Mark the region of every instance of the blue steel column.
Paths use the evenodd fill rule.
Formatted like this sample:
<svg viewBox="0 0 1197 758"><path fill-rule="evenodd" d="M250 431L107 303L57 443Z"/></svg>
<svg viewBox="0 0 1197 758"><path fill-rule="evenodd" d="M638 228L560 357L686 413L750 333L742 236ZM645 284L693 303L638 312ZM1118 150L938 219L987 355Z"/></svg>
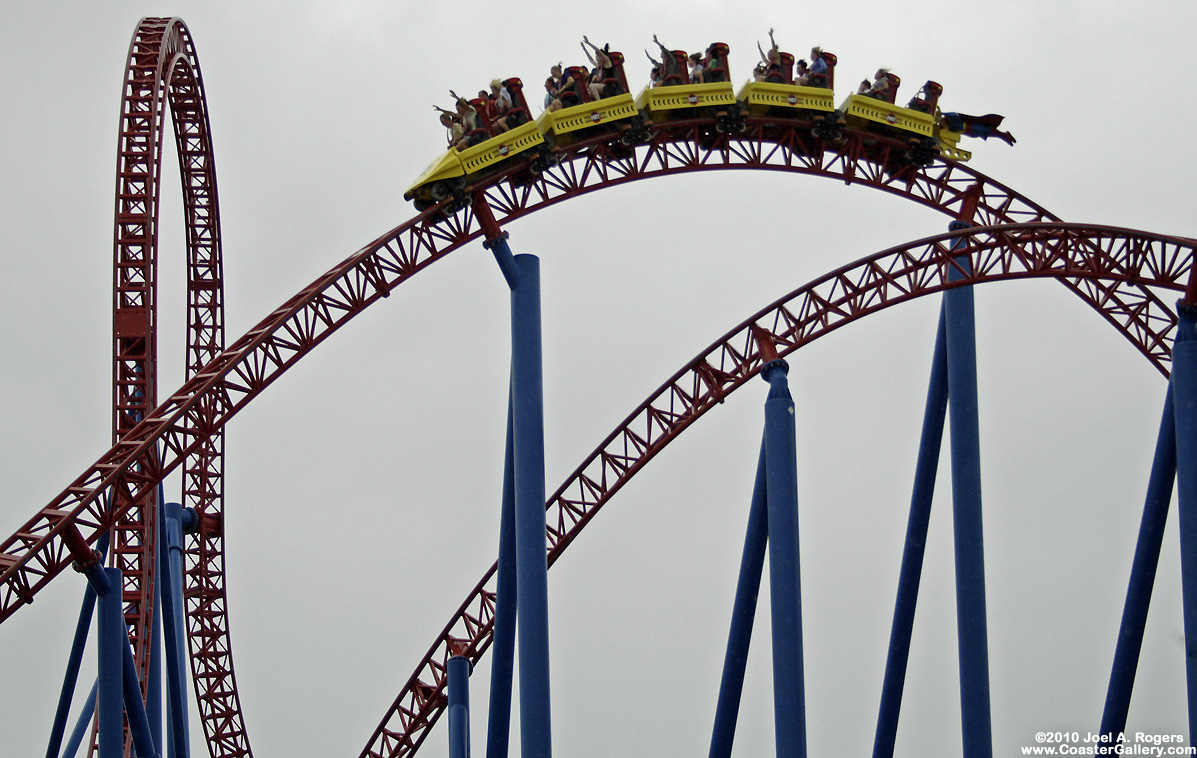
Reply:
<svg viewBox="0 0 1197 758"><path fill-rule="evenodd" d="M737 587L733 607L729 636L719 691L709 754L709 758L730 758L732 750L745 673L768 539L768 517L765 443L762 439Z"/></svg>
<svg viewBox="0 0 1197 758"><path fill-rule="evenodd" d="M189 742L187 712L183 592L183 528L182 524L183 510L178 503L166 503L161 512L159 538L161 547L159 568L164 578L162 583L163 595L161 608L163 621L167 678L167 742L171 758L185 758L189 753Z"/></svg>
<svg viewBox="0 0 1197 758"><path fill-rule="evenodd" d="M118 568L103 569L111 588L98 596L97 630L98 668L97 722L99 758L121 758L123 751L123 736L124 714L123 708L124 650L129 645L121 604L122 573Z"/></svg>
<svg viewBox="0 0 1197 758"><path fill-rule="evenodd" d="M73 758L77 755L79 747L92 723L95 712L98 689L98 678L93 685L81 711L65 749L62 754L65 758Z"/></svg>
<svg viewBox="0 0 1197 758"><path fill-rule="evenodd" d="M889 758L893 755L906 673L932 502L941 450L944 424L949 399L948 394L946 331L944 311L941 307L934 352L903 555L902 559L873 752L873 758Z"/></svg>
<svg viewBox="0 0 1197 758"><path fill-rule="evenodd" d="M805 705L801 613L801 596L797 488L795 407L787 386L788 365L781 359L766 364L761 373L771 386L765 405L765 435L771 611L772 616L773 668L776 752L777 758L806 758Z"/></svg>
<svg viewBox="0 0 1197 758"><path fill-rule="evenodd" d="M448 695L448 704L447 708L449 739L449 758L470 758L469 682L469 676L472 667L468 658L454 654L447 663Z"/></svg>
<svg viewBox="0 0 1197 758"><path fill-rule="evenodd" d="M155 571L155 581L153 620L149 658L149 677L145 705L152 740L158 752L162 753L165 749L162 732L162 720L164 692L163 687L161 613L161 594L162 580L160 571ZM155 550L162 550L161 541L156 541ZM163 502L160 485L159 503ZM156 554L151 560L159 560Z"/></svg>
<svg viewBox="0 0 1197 758"><path fill-rule="evenodd" d="M521 747L523 758L551 758L551 732L544 465L543 395L539 260L533 255L512 256L504 234L490 235L486 245L492 250L511 288L512 352L511 391L513 415L516 568L520 693Z"/></svg>
<svg viewBox="0 0 1197 758"><path fill-rule="evenodd" d="M90 580L85 587L85 592L70 653L46 755L50 758L58 758L71 703L77 684L78 676L95 607L97 595L97 591ZM92 571L101 571L109 538L106 534L100 538ZM95 579L102 578L102 574Z"/></svg>
<svg viewBox="0 0 1197 758"><path fill-rule="evenodd" d="M58 758L69 714L69 710L76 684L96 601L96 591L88 584L85 588L85 593L70 654L58 705L46 754L47 758Z"/></svg>
<svg viewBox="0 0 1197 758"><path fill-rule="evenodd" d="M1172 394L1170 389L1166 396L1131 572L1100 729L1101 734L1116 735L1124 731L1146 623L1177 468L1175 431Z"/></svg>
<svg viewBox="0 0 1197 758"><path fill-rule="evenodd" d="M126 718L134 747L133 755L149 758L157 755L141 692L139 679L130 644L126 635L122 646L123 670L123 699Z"/></svg>
<svg viewBox="0 0 1197 758"><path fill-rule="evenodd" d="M85 570L98 600L97 627L98 666L97 685L93 691L96 695L99 758L120 758L123 752L126 714L134 746L134 755L150 757L156 753L124 620L122 602L122 574L119 568L102 569L97 563Z"/></svg>
<svg viewBox="0 0 1197 758"><path fill-rule="evenodd" d="M492 638L492 661L487 745L486 758L504 758L508 755L515 640L516 636L516 599L515 514L513 429L511 395L509 390L506 440L500 528L494 622Z"/></svg>
<svg viewBox="0 0 1197 758"><path fill-rule="evenodd" d="M513 426L515 445L515 494L517 577L517 607L520 671L520 702L522 755L526 758L550 758L551 751L549 653L545 509L543 407L539 259L530 255L515 256L521 282L512 292L513 368L512 372Z"/></svg>
<svg viewBox="0 0 1197 758"><path fill-rule="evenodd" d="M1178 306L1178 332L1172 354L1172 374L1170 384L1174 407L1176 443L1178 508L1181 548L1181 562L1189 728L1190 734L1197 734L1197 307L1182 301Z"/></svg>
<svg viewBox="0 0 1197 758"><path fill-rule="evenodd" d="M960 670L963 749L963 758L989 758L992 754L983 541L974 303L972 287L959 287L946 291L944 297L950 401L950 439L952 474L958 634ZM971 273L971 262L967 256L959 256L955 261ZM963 279L963 274L953 266L949 272L948 281ZM968 228L969 224L957 221L949 225L952 231ZM959 248L964 242L963 238L952 245Z"/></svg>
<svg viewBox="0 0 1197 758"><path fill-rule="evenodd" d="M157 569L154 573L154 604L149 666L149 676L146 698L146 711L154 744L159 754L164 754L166 750L163 734L163 711L165 692L163 688L163 637L161 628L162 622L162 594L163 574ZM158 519L162 520L162 504L166 502L164 485L160 483L157 490L157 499L154 506L158 509ZM152 559L161 565L161 552L167 548L160 539L156 539L154 543L155 553Z"/></svg>

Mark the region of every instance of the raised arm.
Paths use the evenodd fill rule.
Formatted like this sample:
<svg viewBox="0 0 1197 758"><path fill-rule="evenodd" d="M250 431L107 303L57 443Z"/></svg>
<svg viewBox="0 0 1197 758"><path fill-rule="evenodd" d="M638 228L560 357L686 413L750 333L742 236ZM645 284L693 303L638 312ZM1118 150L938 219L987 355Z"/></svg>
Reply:
<svg viewBox="0 0 1197 758"><path fill-rule="evenodd" d="M769 31L769 36L771 47L767 54L762 48L758 41L758 50L764 63L767 66L780 61L779 53L779 49L774 37L775 30L771 27Z"/></svg>
<svg viewBox="0 0 1197 758"><path fill-rule="evenodd" d="M584 41L580 44L586 56L592 67L598 67L598 63L588 47L584 37Z"/></svg>
<svg viewBox="0 0 1197 758"><path fill-rule="evenodd" d="M605 69L612 67L611 61L604 48L601 48L589 41L588 37L584 34L583 39L583 49L586 50L588 45L594 52L596 57L591 57L587 51L587 55L593 67Z"/></svg>

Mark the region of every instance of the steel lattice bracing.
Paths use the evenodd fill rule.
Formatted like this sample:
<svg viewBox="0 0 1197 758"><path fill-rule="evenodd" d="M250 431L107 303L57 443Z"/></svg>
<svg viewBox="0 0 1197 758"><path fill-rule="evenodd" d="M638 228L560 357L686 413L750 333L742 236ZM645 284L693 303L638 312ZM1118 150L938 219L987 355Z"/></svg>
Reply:
<svg viewBox="0 0 1197 758"><path fill-rule="evenodd" d="M878 144L897 155L906 148L900 142L847 129L844 141L837 145L812 141L804 124L749 118L745 134L708 137L714 122L708 118L655 126L649 142L633 151L608 137L597 137L571 145L561 157L560 164L538 175L530 175L519 166L470 186L467 191L483 190L500 223L511 220L548 204L620 183L668 174L695 171L741 169L781 171L833 178L843 183L870 186L953 215L970 188L980 183L984 196L978 206L976 222L986 225L1054 220L1061 220L1025 197L962 164L941 161L919 171L910 166L897 173L887 172L884 163L874 162L866 155L865 141ZM888 151L877 158L887 161Z"/></svg>
<svg viewBox="0 0 1197 758"><path fill-rule="evenodd" d="M219 222L206 109L196 54L185 26L177 19L144 19L131 47L118 169L114 338L115 424L121 431L114 448L0 546L0 621L27 602L72 560L64 534L89 543L150 496L163 477L182 465L187 501L203 514L200 532L189 543L187 596L194 679L208 741L215 756L249 754L232 675L223 587L221 465L223 424L329 334L428 264L480 235L477 222L468 211L444 216L437 208L414 218L347 259L289 301L229 349L221 352ZM922 170L893 170L887 154L897 155L903 146L881 140L866 152L863 135L849 131L836 146L814 142L800 125L750 119L748 132L734 137L713 136L708 120L654 126L649 144L630 150L600 137L571 146L554 169L532 177L520 163L467 189L482 194L503 223L573 196L643 178L682 172L744 168L810 174L873 187L955 215L972 186L982 189L976 220L989 225L1058 220L1031 201L962 165L942 161ZM153 410L153 265L164 92L171 104L184 187L189 251L189 381L165 403ZM1168 335L1175 317L1151 284L1114 272L1023 270L996 260L989 277L1055 276L1103 313L1166 374ZM608 498L659 447L663 428L680 432L693 418L668 406L646 406L645 416L619 438L623 451L604 446L590 469L580 468L574 497L559 496L561 507L549 532L558 553L592 514L597 497ZM1178 280L1192 264L1188 241L1109 233L1109 244L1129 244L1159 274L1149 282ZM430 663L427 675L414 677L413 729L395 732L398 746L418 745L435 716L443 670ZM665 387L678 407L731 390L736 376L717 361L698 366L688 389L684 380ZM820 317L838 325L876 309L870 272L854 270L836 284L852 296ZM481 584L476 604L467 603L445 632L472 641L490 624L489 602ZM1063 255L1101 259L1116 252L1076 227L1082 242L1056 245ZM142 524L133 515L127 543L134 560L140 560ZM140 614L153 584L128 590ZM894 287L923 292L896 269L888 272ZM730 348L728 367L750 350ZM802 313L777 313L787 323ZM488 642L473 644L479 655Z"/></svg>

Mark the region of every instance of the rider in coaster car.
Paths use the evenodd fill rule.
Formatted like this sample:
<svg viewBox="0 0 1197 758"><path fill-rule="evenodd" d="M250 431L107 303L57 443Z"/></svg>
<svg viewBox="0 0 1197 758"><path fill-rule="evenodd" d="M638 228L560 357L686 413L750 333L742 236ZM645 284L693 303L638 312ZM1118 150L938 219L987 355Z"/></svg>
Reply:
<svg viewBox="0 0 1197 758"><path fill-rule="evenodd" d="M783 77L781 59L779 48L774 38L774 29L770 27L769 34L771 47L767 54L758 42L758 51L760 54L764 68L764 80L773 83L783 83Z"/></svg>
<svg viewBox="0 0 1197 758"><path fill-rule="evenodd" d="M584 34L581 46L592 66L592 74L587 87L592 101L596 101L618 93L619 87L615 66L608 54L611 45L607 44L600 48L589 41L588 37Z"/></svg>

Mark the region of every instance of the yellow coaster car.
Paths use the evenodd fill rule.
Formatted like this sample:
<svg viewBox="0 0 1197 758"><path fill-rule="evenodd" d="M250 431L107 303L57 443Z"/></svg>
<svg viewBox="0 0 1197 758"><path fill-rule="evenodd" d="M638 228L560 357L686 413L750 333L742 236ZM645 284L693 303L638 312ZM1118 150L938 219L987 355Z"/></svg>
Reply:
<svg viewBox="0 0 1197 758"><path fill-rule="evenodd" d="M728 46L722 43L713 43L702 60L705 79L702 83L690 83L686 63L688 56L684 51L674 50L663 60L658 85L644 89L636 99L636 106L645 112L651 121L658 123L695 116L714 114L720 116L718 131L743 131L742 112L729 78L727 64Z"/></svg>
<svg viewBox="0 0 1197 758"><path fill-rule="evenodd" d="M831 89L769 82L764 80L747 82L735 97L747 106L750 116L766 116L772 108L800 110L812 110L830 113L835 111L834 94Z"/></svg>
<svg viewBox="0 0 1197 758"><path fill-rule="evenodd" d="M494 170L515 156L544 144L544 139L537 123L529 118L520 80L512 77L501 84L507 90L512 102L512 109L500 116L494 113L490 104L480 98L468 101L479 115L482 126L465 135L466 144L460 147L451 147L422 173L404 194L404 198L414 202L418 210L423 210L451 196L459 195L473 175ZM496 123L501 119L510 126L507 131L500 131Z"/></svg>
<svg viewBox="0 0 1197 758"><path fill-rule="evenodd" d="M758 66L759 78L745 84L736 97L747 107L749 115L757 117L771 115L794 116L796 111L817 111L830 114L836 110L834 102L834 71L837 60L836 55L815 49L822 63L817 75L801 69L800 79L795 79L793 53L781 52L775 57L771 55L769 66Z"/></svg>
<svg viewBox="0 0 1197 758"><path fill-rule="evenodd" d="M626 137L637 137L636 142L647 137L640 112L628 89L623 67L624 58L619 52L603 52L612 65L601 73L606 75L597 80L590 78L582 67L566 68L563 78L566 84L557 94L565 106L559 110L546 110L537 120L538 126L551 145L558 147L566 146L595 132L596 128L604 131L619 130Z"/></svg>
<svg viewBox="0 0 1197 758"><path fill-rule="evenodd" d="M767 65L759 66L755 74L756 78L743 86L736 95L750 117L781 120L809 120L815 137L826 140L837 140L841 138L840 117L835 108L833 87L836 56L817 49L811 52L818 55L821 62L815 74L805 68L805 61L801 62L798 78L794 76L794 56L787 52L771 54Z"/></svg>
<svg viewBox="0 0 1197 758"><path fill-rule="evenodd" d="M636 100L636 106L645 109L654 122L668 119L671 111L712 106L719 107L727 107L735 105L737 101L732 85L726 82L650 87L642 91ZM687 114L677 114L683 117Z"/></svg>
<svg viewBox="0 0 1197 758"><path fill-rule="evenodd" d="M952 130L946 126L941 111L937 108L935 112L936 116L936 125L934 134L940 143L940 154L944 157L959 161L968 161L971 157L971 152L958 147L962 132Z"/></svg>
<svg viewBox="0 0 1197 758"><path fill-rule="evenodd" d="M639 112L631 95L626 93L594 102L585 102L557 111L547 111L538 118L537 122L544 133L554 135L554 145L569 144L576 135L572 133L601 124L606 126L612 122L635 117ZM564 135L571 135L568 140Z"/></svg>
<svg viewBox="0 0 1197 758"><path fill-rule="evenodd" d="M839 109L849 126L873 131L906 140L908 147L905 157L920 167L928 166L939 156L962 161L970 159L971 153L958 147L961 133L947 128L938 107L938 99L943 87L936 82L928 81L920 92L905 108L894 103L900 78L886 71L887 85L883 91L873 94L856 93L849 96Z"/></svg>

